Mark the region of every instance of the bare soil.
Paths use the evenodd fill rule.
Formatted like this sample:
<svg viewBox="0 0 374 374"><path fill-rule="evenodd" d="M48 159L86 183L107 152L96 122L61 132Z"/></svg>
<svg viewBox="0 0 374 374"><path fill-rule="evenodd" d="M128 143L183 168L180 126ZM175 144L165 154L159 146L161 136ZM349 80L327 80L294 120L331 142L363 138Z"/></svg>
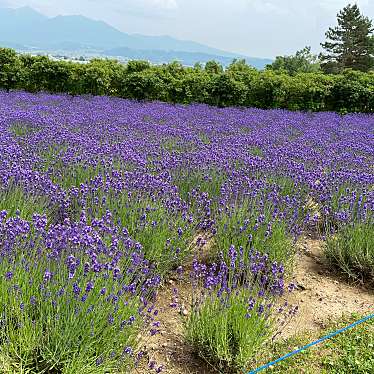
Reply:
<svg viewBox="0 0 374 374"><path fill-rule="evenodd" d="M317 330L325 328L326 322L332 319L336 319L345 314L357 313L364 314L374 310L374 292L358 284L349 284L346 279L332 272L325 262L322 251L323 250L321 241L308 238L303 238L297 244L296 262L293 274L293 280L298 286L296 291L290 295L289 300L290 303L299 305L299 312L283 330L282 337L288 337L299 333L305 330Z"/></svg>
<svg viewBox="0 0 374 374"><path fill-rule="evenodd" d="M144 374L152 372L147 365L146 361L153 360L157 362L157 366L162 364L164 367L163 373L182 374L211 374L215 372L212 368L201 359L196 356L192 348L185 342L183 332L183 320L187 318L190 311L189 306L192 288L190 284L179 281L171 281L160 291L158 304L159 312L158 319L161 323L160 328L160 333L144 339L144 345L143 349L147 352L147 360L143 360L139 368L136 369L134 373ZM173 288L178 287L178 299L179 305L175 308L169 307L173 300Z"/></svg>
<svg viewBox="0 0 374 374"><path fill-rule="evenodd" d="M160 333L153 336L148 336L143 338L143 351L147 352L146 356L135 370L133 374L144 374L152 372L148 367L147 362L152 361L158 362L156 366L163 365L163 369L162 373L179 374L210 374L217 373L213 367L197 356L192 347L184 340L184 328L183 324L190 311L191 296L194 291L187 274L192 264L188 262L185 266L185 275L181 275L178 279L170 279L159 291L157 299L157 308L159 312L157 319L160 323ZM206 261L212 242L211 236L203 233L195 238L191 244L191 248L196 251L200 261ZM177 302L177 307L170 307L173 302ZM177 300L175 297L174 289L177 289Z"/></svg>
<svg viewBox="0 0 374 374"><path fill-rule="evenodd" d="M296 335L306 330L319 331L326 327L328 321L338 318L345 314L358 313L363 314L374 311L374 292L366 289L359 285L349 284L342 278L332 273L323 260L321 241L303 237L297 244L296 260L292 279L297 285L297 289L288 298L289 303L299 305L299 312L283 329L277 339L281 339ZM161 332L154 336L144 338L144 349L147 353L148 360L153 360L164 367L163 373L178 374L212 374L218 371L198 357L191 346L183 339L183 321L188 317L190 300L193 290L192 285L182 278L180 280L172 279L160 290L158 297L158 303L160 327ZM144 361L133 373L143 374L152 372ZM173 288L178 288L178 308L171 308L170 305L173 301Z"/></svg>

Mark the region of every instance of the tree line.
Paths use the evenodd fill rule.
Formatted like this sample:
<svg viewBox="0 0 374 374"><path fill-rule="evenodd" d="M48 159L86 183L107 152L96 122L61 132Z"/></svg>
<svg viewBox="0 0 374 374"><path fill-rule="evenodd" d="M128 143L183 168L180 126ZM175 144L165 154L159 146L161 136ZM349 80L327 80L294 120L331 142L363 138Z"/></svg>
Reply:
<svg viewBox="0 0 374 374"><path fill-rule="evenodd" d="M337 26L329 28L325 34L326 38L325 42L320 44L325 51L318 56L311 53L311 47L306 47L295 54L290 56L277 56L274 62L266 67L269 69L284 72L293 75L299 72L309 72L340 73L346 69L352 69L367 72L374 69L374 37L373 33L374 29L372 20L362 14L356 4L352 5L349 4L337 14Z"/></svg>
<svg viewBox="0 0 374 374"><path fill-rule="evenodd" d="M54 61L45 56L36 56L17 54L14 50L5 48L0 49L0 88L8 90L15 89L24 89L32 92L45 91L56 93L106 95L139 100L157 100L175 103L202 103L219 106L237 106L319 111L326 110L342 112L374 112L374 72L371 68L372 60L371 49L366 45L373 41L371 22L357 12L357 6L348 6L339 13L337 27L328 31L326 35L330 38L324 48L331 53L320 58L312 55L308 47L292 56L279 57L263 71L259 71L246 64L244 60L235 60L225 69L217 62L211 61L204 65L198 64L193 67L185 67L177 62L155 66L146 61L131 61L124 65L115 60L101 59L93 59L87 64L64 61ZM345 31L350 28L356 31L348 33L354 41L347 39ZM346 18L355 20L349 23Z"/></svg>

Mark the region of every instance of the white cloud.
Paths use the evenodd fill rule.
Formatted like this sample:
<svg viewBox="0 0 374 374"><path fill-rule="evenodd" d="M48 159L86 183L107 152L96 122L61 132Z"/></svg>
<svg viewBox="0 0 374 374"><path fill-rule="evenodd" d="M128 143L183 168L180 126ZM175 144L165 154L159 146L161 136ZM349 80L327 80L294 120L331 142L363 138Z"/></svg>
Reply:
<svg viewBox="0 0 374 374"><path fill-rule="evenodd" d="M176 0L143 0L142 3L143 1L146 5L148 2L151 6L164 8L165 9L175 9L179 6L178 5Z"/></svg>
<svg viewBox="0 0 374 374"><path fill-rule="evenodd" d="M369 0L354 0L350 1L344 0L317 0L317 4L318 3L323 7L327 9L336 10L342 9L344 7L349 3L353 4L354 3L358 4L360 8L361 7L365 7L369 4Z"/></svg>
<svg viewBox="0 0 374 374"><path fill-rule="evenodd" d="M167 10L174 9L178 8L177 0L111 0L108 5L119 7L124 9L128 8L139 9L143 9L144 11L155 10ZM88 0L94 2L102 6L102 0Z"/></svg>
<svg viewBox="0 0 374 374"><path fill-rule="evenodd" d="M109 3L118 7L126 8L143 9L144 11L155 10L165 10L176 9L178 6L177 0L113 0ZM101 6L102 0L91 0L91 1L99 3Z"/></svg>
<svg viewBox="0 0 374 374"><path fill-rule="evenodd" d="M253 8L256 12L264 14L274 13L279 14L285 14L289 13L289 11L288 7L285 7L283 2L279 0L246 0L247 6Z"/></svg>

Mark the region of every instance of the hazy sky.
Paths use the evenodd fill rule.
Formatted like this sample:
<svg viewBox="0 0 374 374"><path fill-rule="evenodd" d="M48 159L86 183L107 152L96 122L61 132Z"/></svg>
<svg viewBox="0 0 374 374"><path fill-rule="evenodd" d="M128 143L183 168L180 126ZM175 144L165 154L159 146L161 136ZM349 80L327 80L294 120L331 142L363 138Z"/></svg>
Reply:
<svg viewBox="0 0 374 374"><path fill-rule="evenodd" d="M170 35L178 38L197 41L215 47L252 56L267 57L292 53L310 44L316 53L320 50L319 44L324 38L324 33L329 26L335 23L336 13L350 1L348 0L28 0L0 0L0 5L14 7L28 5L49 16L73 14L79 14L104 21L125 32L153 35ZM365 15L374 19L374 0L358 0L358 4Z"/></svg>

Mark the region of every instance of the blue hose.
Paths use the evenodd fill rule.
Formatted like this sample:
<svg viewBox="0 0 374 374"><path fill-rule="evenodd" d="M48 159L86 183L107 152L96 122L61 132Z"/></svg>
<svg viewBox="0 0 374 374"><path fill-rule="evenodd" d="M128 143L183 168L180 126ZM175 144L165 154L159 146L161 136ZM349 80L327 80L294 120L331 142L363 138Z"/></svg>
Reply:
<svg viewBox="0 0 374 374"><path fill-rule="evenodd" d="M372 318L374 318L374 314L371 314L343 328L329 334L315 341L310 343L283 356L258 368L247 373L250 374L254 374L266 369L284 360L305 350L311 347L331 338L356 326L365 322Z"/></svg>

